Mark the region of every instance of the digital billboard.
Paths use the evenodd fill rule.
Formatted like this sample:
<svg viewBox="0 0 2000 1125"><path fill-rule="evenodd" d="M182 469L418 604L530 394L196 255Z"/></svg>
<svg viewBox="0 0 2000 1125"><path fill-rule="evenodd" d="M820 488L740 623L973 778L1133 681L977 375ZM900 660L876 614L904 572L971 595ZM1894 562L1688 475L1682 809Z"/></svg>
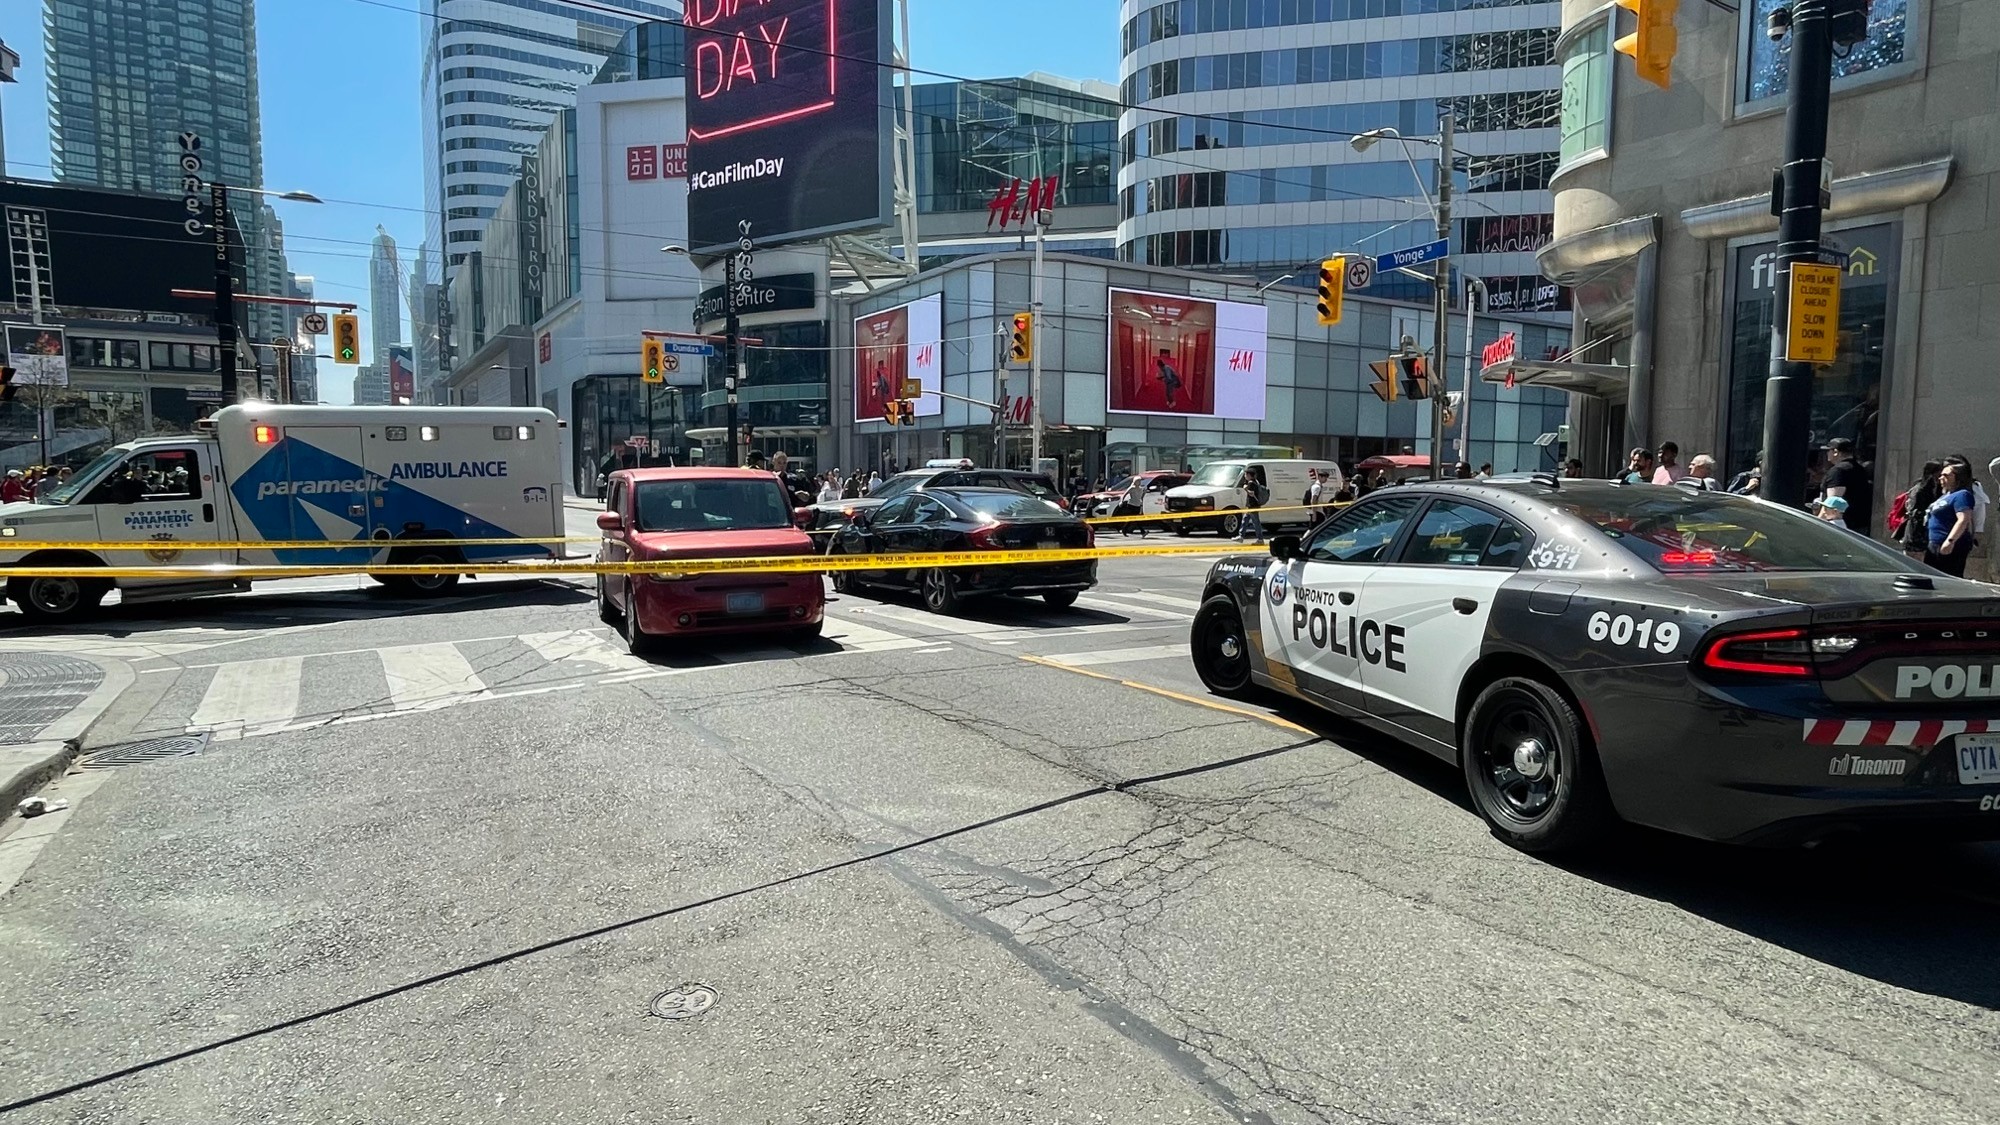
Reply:
<svg viewBox="0 0 2000 1125"><path fill-rule="evenodd" d="M891 215L891 89L889 0L688 0L684 14L687 41L688 209L691 248L698 253L716 253L739 239L739 222L750 222L749 236L764 247L839 232L887 225Z"/></svg>
<svg viewBox="0 0 2000 1125"><path fill-rule="evenodd" d="M1107 409L1112 412L1260 420L1264 419L1268 309L1262 305L1114 288L1109 293L1110 316Z"/></svg>
<svg viewBox="0 0 2000 1125"><path fill-rule="evenodd" d="M414 399L414 365L411 347L396 344L388 349L388 365L389 405L409 405Z"/></svg>
<svg viewBox="0 0 2000 1125"><path fill-rule="evenodd" d="M854 383L855 421L883 421L883 403L898 397L904 378L919 380L924 393L914 400L916 416L941 414L943 401L938 395L942 353L942 297L933 295L911 303L854 319Z"/></svg>

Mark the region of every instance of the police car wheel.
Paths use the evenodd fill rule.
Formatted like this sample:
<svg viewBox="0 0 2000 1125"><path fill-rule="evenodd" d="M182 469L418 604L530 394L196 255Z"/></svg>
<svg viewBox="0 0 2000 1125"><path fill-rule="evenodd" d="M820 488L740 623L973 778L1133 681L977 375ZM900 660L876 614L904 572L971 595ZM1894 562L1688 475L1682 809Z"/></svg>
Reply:
<svg viewBox="0 0 2000 1125"><path fill-rule="evenodd" d="M959 593L957 576L947 568L935 567L923 572L920 581L920 592L926 608L935 613L948 614L956 612L962 600Z"/></svg>
<svg viewBox="0 0 2000 1125"><path fill-rule="evenodd" d="M1551 686L1533 679L1509 676L1488 686L1473 703L1465 729L1462 761L1468 787L1476 808L1500 839L1527 852L1550 853L1576 849L1598 840L1611 825L1613 814L1582 719L1573 706Z"/></svg>
<svg viewBox="0 0 2000 1125"><path fill-rule="evenodd" d="M1198 610L1190 631L1191 654L1198 676L1210 691L1225 696L1243 696L1252 688L1247 636L1240 612L1233 598L1225 594L1219 594L1206 600Z"/></svg>

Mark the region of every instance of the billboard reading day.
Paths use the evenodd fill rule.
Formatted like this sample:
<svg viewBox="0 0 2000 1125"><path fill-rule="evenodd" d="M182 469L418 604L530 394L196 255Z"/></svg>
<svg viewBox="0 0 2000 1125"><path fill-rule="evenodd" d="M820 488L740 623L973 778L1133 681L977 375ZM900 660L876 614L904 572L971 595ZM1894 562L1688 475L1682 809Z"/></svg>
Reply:
<svg viewBox="0 0 2000 1125"><path fill-rule="evenodd" d="M687 0L684 15L687 47L688 199L690 246L696 253L716 254L737 240L740 222L747 221L758 245L767 247L829 234L888 225L892 214L891 171L890 0Z"/></svg>
<svg viewBox="0 0 2000 1125"><path fill-rule="evenodd" d="M932 416L942 413L942 399L937 395L942 363L942 298L935 294L911 303L854 319L853 393L856 422L883 421L883 403L898 397L904 378L919 380L924 393L914 400L917 417Z"/></svg>
<svg viewBox="0 0 2000 1125"><path fill-rule="evenodd" d="M1264 305L1113 288L1109 297L1110 316L1107 407L1111 412L1259 420L1264 419L1268 316Z"/></svg>

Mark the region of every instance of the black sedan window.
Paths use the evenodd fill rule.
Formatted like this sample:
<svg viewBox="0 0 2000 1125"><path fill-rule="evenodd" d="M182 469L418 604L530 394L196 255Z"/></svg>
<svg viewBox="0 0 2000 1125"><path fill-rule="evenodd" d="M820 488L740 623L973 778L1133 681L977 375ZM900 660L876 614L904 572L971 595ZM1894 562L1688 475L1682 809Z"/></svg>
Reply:
<svg viewBox="0 0 2000 1125"><path fill-rule="evenodd" d="M913 505L913 497L903 497L889 501L876 510L871 522L878 525L885 525L906 522Z"/></svg>
<svg viewBox="0 0 2000 1125"><path fill-rule="evenodd" d="M1000 520L1019 518L1046 518L1063 514L1061 509L1046 500L1020 493L993 491L994 492L961 493L955 497L958 503L970 508L973 512Z"/></svg>
<svg viewBox="0 0 2000 1125"><path fill-rule="evenodd" d="M934 498L921 496L914 499L912 511L904 522L923 524L935 524L949 522L953 517L949 509Z"/></svg>
<svg viewBox="0 0 2000 1125"><path fill-rule="evenodd" d="M1312 537L1306 550L1308 560L1336 562L1380 562L1419 503L1417 496L1403 495L1358 504L1322 526Z"/></svg>
<svg viewBox="0 0 2000 1125"><path fill-rule="evenodd" d="M1634 486L1628 489L1593 488L1588 495L1563 495L1551 498L1552 505L1584 520L1658 570L1666 573L1728 571L1828 571L1890 573L1921 571L1920 567L1858 533L1768 502L1720 493Z"/></svg>

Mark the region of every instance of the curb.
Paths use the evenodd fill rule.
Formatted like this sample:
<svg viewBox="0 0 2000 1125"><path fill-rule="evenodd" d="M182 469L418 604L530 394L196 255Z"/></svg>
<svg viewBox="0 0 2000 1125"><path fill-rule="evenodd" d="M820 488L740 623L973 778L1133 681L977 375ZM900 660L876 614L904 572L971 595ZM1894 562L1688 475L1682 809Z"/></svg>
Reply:
<svg viewBox="0 0 2000 1125"><path fill-rule="evenodd" d="M80 745L89 729L136 680L136 675L127 662L79 654L64 654L96 664L104 674L103 680L85 699L60 719L44 728L38 734L38 741L72 742Z"/></svg>
<svg viewBox="0 0 2000 1125"><path fill-rule="evenodd" d="M24 798L65 772L80 754L80 741L72 739L64 741L43 741L0 747L0 817L11 816L16 805Z"/></svg>

